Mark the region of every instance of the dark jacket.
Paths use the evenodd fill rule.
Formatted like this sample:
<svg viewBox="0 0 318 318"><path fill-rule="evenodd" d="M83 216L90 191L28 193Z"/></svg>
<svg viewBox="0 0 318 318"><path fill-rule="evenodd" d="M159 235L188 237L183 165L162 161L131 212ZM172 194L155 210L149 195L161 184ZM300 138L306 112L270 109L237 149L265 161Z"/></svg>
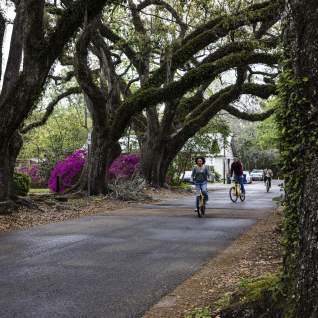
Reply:
<svg viewBox="0 0 318 318"><path fill-rule="evenodd" d="M233 171L235 176L242 176L243 174L243 166L241 162L242 161L236 161L238 162L233 162L231 166L231 176L233 175Z"/></svg>
<svg viewBox="0 0 318 318"><path fill-rule="evenodd" d="M202 169L201 169L198 167L193 168L192 173L192 177L191 175L192 180L196 183L199 183L207 181L207 180L210 175L208 168L206 166L202 166Z"/></svg>

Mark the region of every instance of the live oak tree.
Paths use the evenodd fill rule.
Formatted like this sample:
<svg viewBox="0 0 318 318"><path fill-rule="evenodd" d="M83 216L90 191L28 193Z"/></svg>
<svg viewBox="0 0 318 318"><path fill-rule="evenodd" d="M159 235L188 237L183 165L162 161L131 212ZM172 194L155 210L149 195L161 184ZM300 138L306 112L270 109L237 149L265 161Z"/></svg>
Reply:
<svg viewBox="0 0 318 318"><path fill-rule="evenodd" d="M285 212L284 242L286 251L284 265L285 272L286 292L290 301L288 305L289 317L304 317L313 318L318 316L318 202L317 198L318 184L317 176L318 162L318 101L317 97L318 87L318 2L314 0L303 1L297 0L286 0L285 17L284 43L285 53L285 70L280 86L281 109L279 113L279 123L282 134L280 140L283 159L283 167L286 179L286 189L288 196L286 203Z"/></svg>
<svg viewBox="0 0 318 318"><path fill-rule="evenodd" d="M279 105L277 113L277 119L282 170L284 174L286 197L284 208L283 237L282 241L284 249L283 275L279 285L274 286L262 293L261 298L251 304L242 304L241 308L230 309L223 317L241 317L249 311L249 317L258 318L262 317L293 318L313 318L318 317L318 204L317 196L318 186L317 178L318 160L318 101L317 97L318 87L318 37L318 2L314 0L303 1L299 0L286 0L284 13L283 30L284 35L283 40L284 55L281 61L283 68L278 87Z"/></svg>
<svg viewBox="0 0 318 318"><path fill-rule="evenodd" d="M16 10L11 38L9 54L3 79L3 84L0 97L0 202L9 200L13 195L11 183L16 157L21 147L21 139L19 128L40 96L50 71L57 58L61 55L64 47L73 36L84 21L90 21L95 18L110 1L104 0L92 0L62 1L56 9L60 15L54 25L50 25L46 18L50 5L43 0L22 0L13 2ZM1 49L3 36L3 15L0 14L0 31Z"/></svg>
<svg viewBox="0 0 318 318"><path fill-rule="evenodd" d="M134 47L121 35L117 33L103 19L97 19L84 29L76 44L75 67L77 79L85 95L93 119L92 151L87 169L82 179L81 189L87 188L88 179L93 194L106 192L105 181L105 172L113 159L120 151L118 142L128 125L132 124L137 134L142 140L143 173L149 183L158 186L163 185L168 166L187 140L191 137L215 115L223 109L239 117L261 119L269 115L273 111L263 114L244 114L230 104L244 94L252 94L266 99L275 92L275 86L270 83L259 84L248 81L250 65L263 64L273 66L277 65L277 57L264 49L275 47L275 39L263 37L268 29L279 19L281 4L275 1L260 3L239 11L235 16L225 14L209 20L193 30L186 32L185 27L170 5L162 1L144 1L137 5L131 1L127 1L133 28L142 40L140 46ZM180 37L171 42L163 52L153 49L145 26L140 16L141 10L151 5L160 5L170 13L180 27ZM237 69L236 82L209 95L204 95L211 83L221 74L232 69ZM221 40L240 28L254 25L253 39L217 45ZM100 73L96 75L89 58L93 54L97 57ZM125 76L131 67L136 77L129 80ZM124 59L128 61L126 69L116 67ZM131 84L138 81L139 85L131 90ZM163 104L165 109L160 114L158 110ZM198 58L205 51L204 58Z"/></svg>

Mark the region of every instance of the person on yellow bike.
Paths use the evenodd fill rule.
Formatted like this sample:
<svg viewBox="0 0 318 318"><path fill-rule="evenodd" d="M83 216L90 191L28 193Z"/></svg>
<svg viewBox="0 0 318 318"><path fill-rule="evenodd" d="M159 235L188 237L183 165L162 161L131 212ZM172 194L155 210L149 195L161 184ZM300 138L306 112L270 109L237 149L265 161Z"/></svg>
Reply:
<svg viewBox="0 0 318 318"><path fill-rule="evenodd" d="M232 163L231 168L230 176L232 177L232 176L234 172L234 177L235 181L239 183L241 188L242 193L245 193L245 190L243 180L243 166L241 162L238 158L234 158L234 162Z"/></svg>
<svg viewBox="0 0 318 318"><path fill-rule="evenodd" d="M206 201L208 201L207 182L210 175L210 173L208 169L205 165L205 158L203 157L197 157L195 160L196 166L193 168L191 178L192 182L195 184L196 190L196 213L199 206L199 201L201 189Z"/></svg>

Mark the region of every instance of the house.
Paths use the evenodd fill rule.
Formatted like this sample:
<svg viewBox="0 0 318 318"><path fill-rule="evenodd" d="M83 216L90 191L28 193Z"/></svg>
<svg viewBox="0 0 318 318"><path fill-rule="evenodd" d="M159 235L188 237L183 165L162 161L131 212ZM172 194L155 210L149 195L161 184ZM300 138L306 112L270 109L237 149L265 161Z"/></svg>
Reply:
<svg viewBox="0 0 318 318"><path fill-rule="evenodd" d="M206 164L207 166L211 166L215 169L213 170L220 175L222 180L226 180L228 173L229 175L231 165L233 161L234 157L231 145L232 136L228 136L224 143L223 135L218 134L217 138L220 150L219 153L212 155L207 155L206 158Z"/></svg>

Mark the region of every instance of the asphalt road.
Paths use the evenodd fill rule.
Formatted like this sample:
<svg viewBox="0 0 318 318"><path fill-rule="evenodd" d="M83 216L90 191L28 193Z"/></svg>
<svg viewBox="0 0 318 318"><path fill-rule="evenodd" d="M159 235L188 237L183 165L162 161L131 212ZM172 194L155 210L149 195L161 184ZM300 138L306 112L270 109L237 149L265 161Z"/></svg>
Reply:
<svg viewBox="0 0 318 318"><path fill-rule="evenodd" d="M61 223L35 227L29 230L14 232L0 235L0 318L19 317L53 318L58 317L95 318L140 317L147 309L197 270L209 259L224 249L239 235L255 223L257 218L264 216L274 205L272 198L280 194L276 184L270 193L266 193L262 183L247 186L247 200L243 203L229 203L228 186L213 186L210 190L210 200L206 218L200 219L193 214L193 198L173 200L156 205L138 206L129 209L102 214Z"/></svg>

